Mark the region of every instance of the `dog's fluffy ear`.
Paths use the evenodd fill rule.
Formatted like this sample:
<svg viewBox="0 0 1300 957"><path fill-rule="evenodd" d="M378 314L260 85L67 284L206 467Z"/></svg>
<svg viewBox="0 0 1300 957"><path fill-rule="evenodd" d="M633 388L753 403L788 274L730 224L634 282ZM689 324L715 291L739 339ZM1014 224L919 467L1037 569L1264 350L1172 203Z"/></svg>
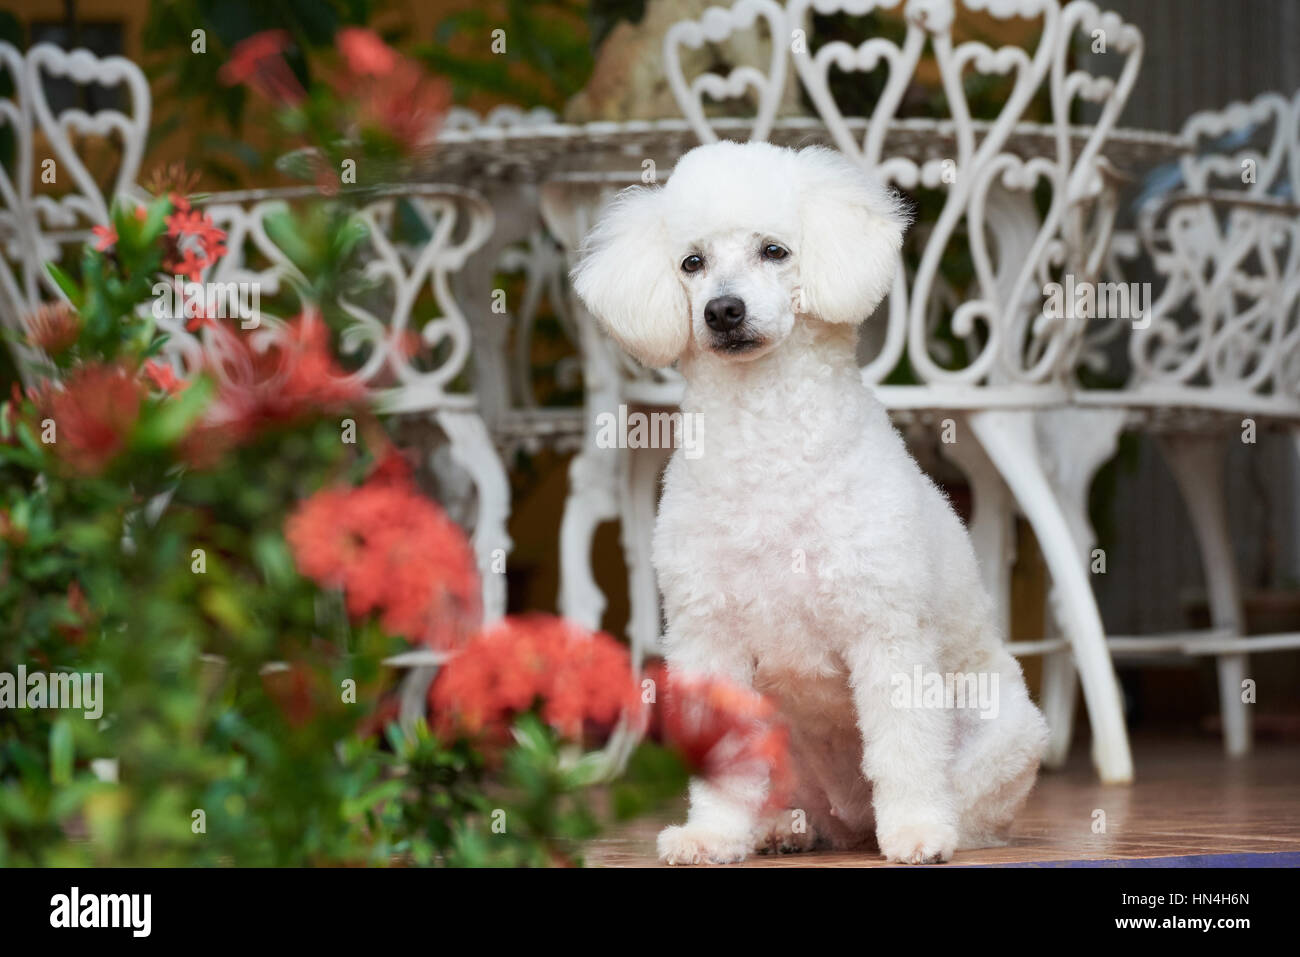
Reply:
<svg viewBox="0 0 1300 957"><path fill-rule="evenodd" d="M672 249L668 243L660 209L661 195L659 189L636 187L625 190L610 203L583 242L579 262L571 274L574 289L592 314L625 350L648 367L671 365L686 347L689 336L689 303L675 272Z"/></svg>
<svg viewBox="0 0 1300 957"><path fill-rule="evenodd" d="M798 158L802 242L798 254L803 312L827 322L856 323L869 317L893 286L904 231L910 220L899 196L869 175L862 167L838 151L818 147L801 150Z"/></svg>

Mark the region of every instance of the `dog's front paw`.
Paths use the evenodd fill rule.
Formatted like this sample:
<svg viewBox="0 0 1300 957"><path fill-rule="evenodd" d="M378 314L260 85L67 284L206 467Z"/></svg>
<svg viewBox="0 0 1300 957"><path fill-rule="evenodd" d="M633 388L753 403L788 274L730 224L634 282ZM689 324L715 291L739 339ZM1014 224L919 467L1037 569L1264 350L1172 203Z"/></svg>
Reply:
<svg viewBox="0 0 1300 957"><path fill-rule="evenodd" d="M887 860L907 864L930 864L947 862L953 857L958 841L958 830L949 824L933 822L920 823L905 823L887 830L882 829L877 835L880 851Z"/></svg>
<svg viewBox="0 0 1300 957"><path fill-rule="evenodd" d="M658 835L657 846L660 859L669 865L710 863L719 864L737 863L743 860L751 848L748 841L716 833L689 824L684 826L669 826Z"/></svg>

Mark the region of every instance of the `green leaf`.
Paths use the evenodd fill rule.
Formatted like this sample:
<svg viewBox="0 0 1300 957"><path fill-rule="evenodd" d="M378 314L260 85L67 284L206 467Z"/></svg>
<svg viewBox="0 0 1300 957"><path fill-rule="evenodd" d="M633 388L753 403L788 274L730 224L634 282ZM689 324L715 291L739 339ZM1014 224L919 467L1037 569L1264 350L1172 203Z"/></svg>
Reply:
<svg viewBox="0 0 1300 957"><path fill-rule="evenodd" d="M305 275L312 276L318 272L318 258L310 244L301 236L298 224L288 210L268 214L264 220L266 234Z"/></svg>
<svg viewBox="0 0 1300 957"><path fill-rule="evenodd" d="M161 448L170 446L179 440L200 417L215 392L215 386L208 376L199 376L177 395L162 400L141 418L136 437L138 444L145 448Z"/></svg>
<svg viewBox="0 0 1300 957"><path fill-rule="evenodd" d="M49 738L50 772L52 782L56 785L63 786L71 783L74 763L74 747L72 729L68 718L60 718L51 726Z"/></svg>
<svg viewBox="0 0 1300 957"><path fill-rule="evenodd" d="M48 261L45 269L74 307L79 310L82 299L82 291L67 273L56 264Z"/></svg>
<svg viewBox="0 0 1300 957"><path fill-rule="evenodd" d="M370 789L359 796L343 802L342 814L347 818L355 817L367 812L378 808L386 802L400 797L406 785L401 779L394 779L382 783Z"/></svg>

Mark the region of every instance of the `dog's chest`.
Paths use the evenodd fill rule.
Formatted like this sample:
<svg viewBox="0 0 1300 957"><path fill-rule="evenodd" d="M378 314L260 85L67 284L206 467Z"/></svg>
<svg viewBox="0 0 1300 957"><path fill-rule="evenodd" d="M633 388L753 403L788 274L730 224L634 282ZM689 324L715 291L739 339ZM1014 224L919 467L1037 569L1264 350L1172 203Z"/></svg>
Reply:
<svg viewBox="0 0 1300 957"><path fill-rule="evenodd" d="M702 498L698 491L689 500L680 488L667 490L656 537L655 562L670 618L677 609L689 609L691 639L737 645L778 684L795 683L798 676L828 675L837 671L840 639L854 632L851 623L840 620L826 592L834 587L824 576L828 556L846 547L817 513L816 499L768 484L757 483L733 506L711 509L697 507ZM692 500L698 504L686 507L681 503Z"/></svg>
<svg viewBox="0 0 1300 957"><path fill-rule="evenodd" d="M761 616L823 615L827 591L844 582L852 570L864 568L863 555L877 538L867 492L859 479L804 463L751 457L720 465L721 475L696 467L670 471L659 513L655 544L655 565L666 593L677 584L693 592L708 587L736 611L748 609Z"/></svg>

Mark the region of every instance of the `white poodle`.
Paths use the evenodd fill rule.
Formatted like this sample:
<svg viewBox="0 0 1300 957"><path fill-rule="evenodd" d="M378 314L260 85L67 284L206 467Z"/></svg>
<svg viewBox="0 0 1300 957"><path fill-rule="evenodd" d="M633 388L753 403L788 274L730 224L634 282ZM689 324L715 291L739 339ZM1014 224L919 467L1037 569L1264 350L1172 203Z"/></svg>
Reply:
<svg viewBox="0 0 1300 957"><path fill-rule="evenodd" d="M906 218L897 197L836 151L724 142L695 148L680 160L666 186L621 192L586 240L573 280L578 294L615 340L647 366L677 365L686 381L682 412L702 417L702 446L688 459L679 448L667 469L654 540L654 564L666 606L668 667L682 673L726 676L771 696L789 727L798 785L790 811L766 809L768 780L693 781L688 822L660 833L658 851L668 863L736 862L756 848L855 847L875 841L887 860L915 863L948 861L956 849L999 843L1032 786L1046 738L1045 722L1029 699L1018 664L1004 648L967 533L946 499L912 459L881 403L863 382L855 354L858 324L872 313L893 285Z"/></svg>

